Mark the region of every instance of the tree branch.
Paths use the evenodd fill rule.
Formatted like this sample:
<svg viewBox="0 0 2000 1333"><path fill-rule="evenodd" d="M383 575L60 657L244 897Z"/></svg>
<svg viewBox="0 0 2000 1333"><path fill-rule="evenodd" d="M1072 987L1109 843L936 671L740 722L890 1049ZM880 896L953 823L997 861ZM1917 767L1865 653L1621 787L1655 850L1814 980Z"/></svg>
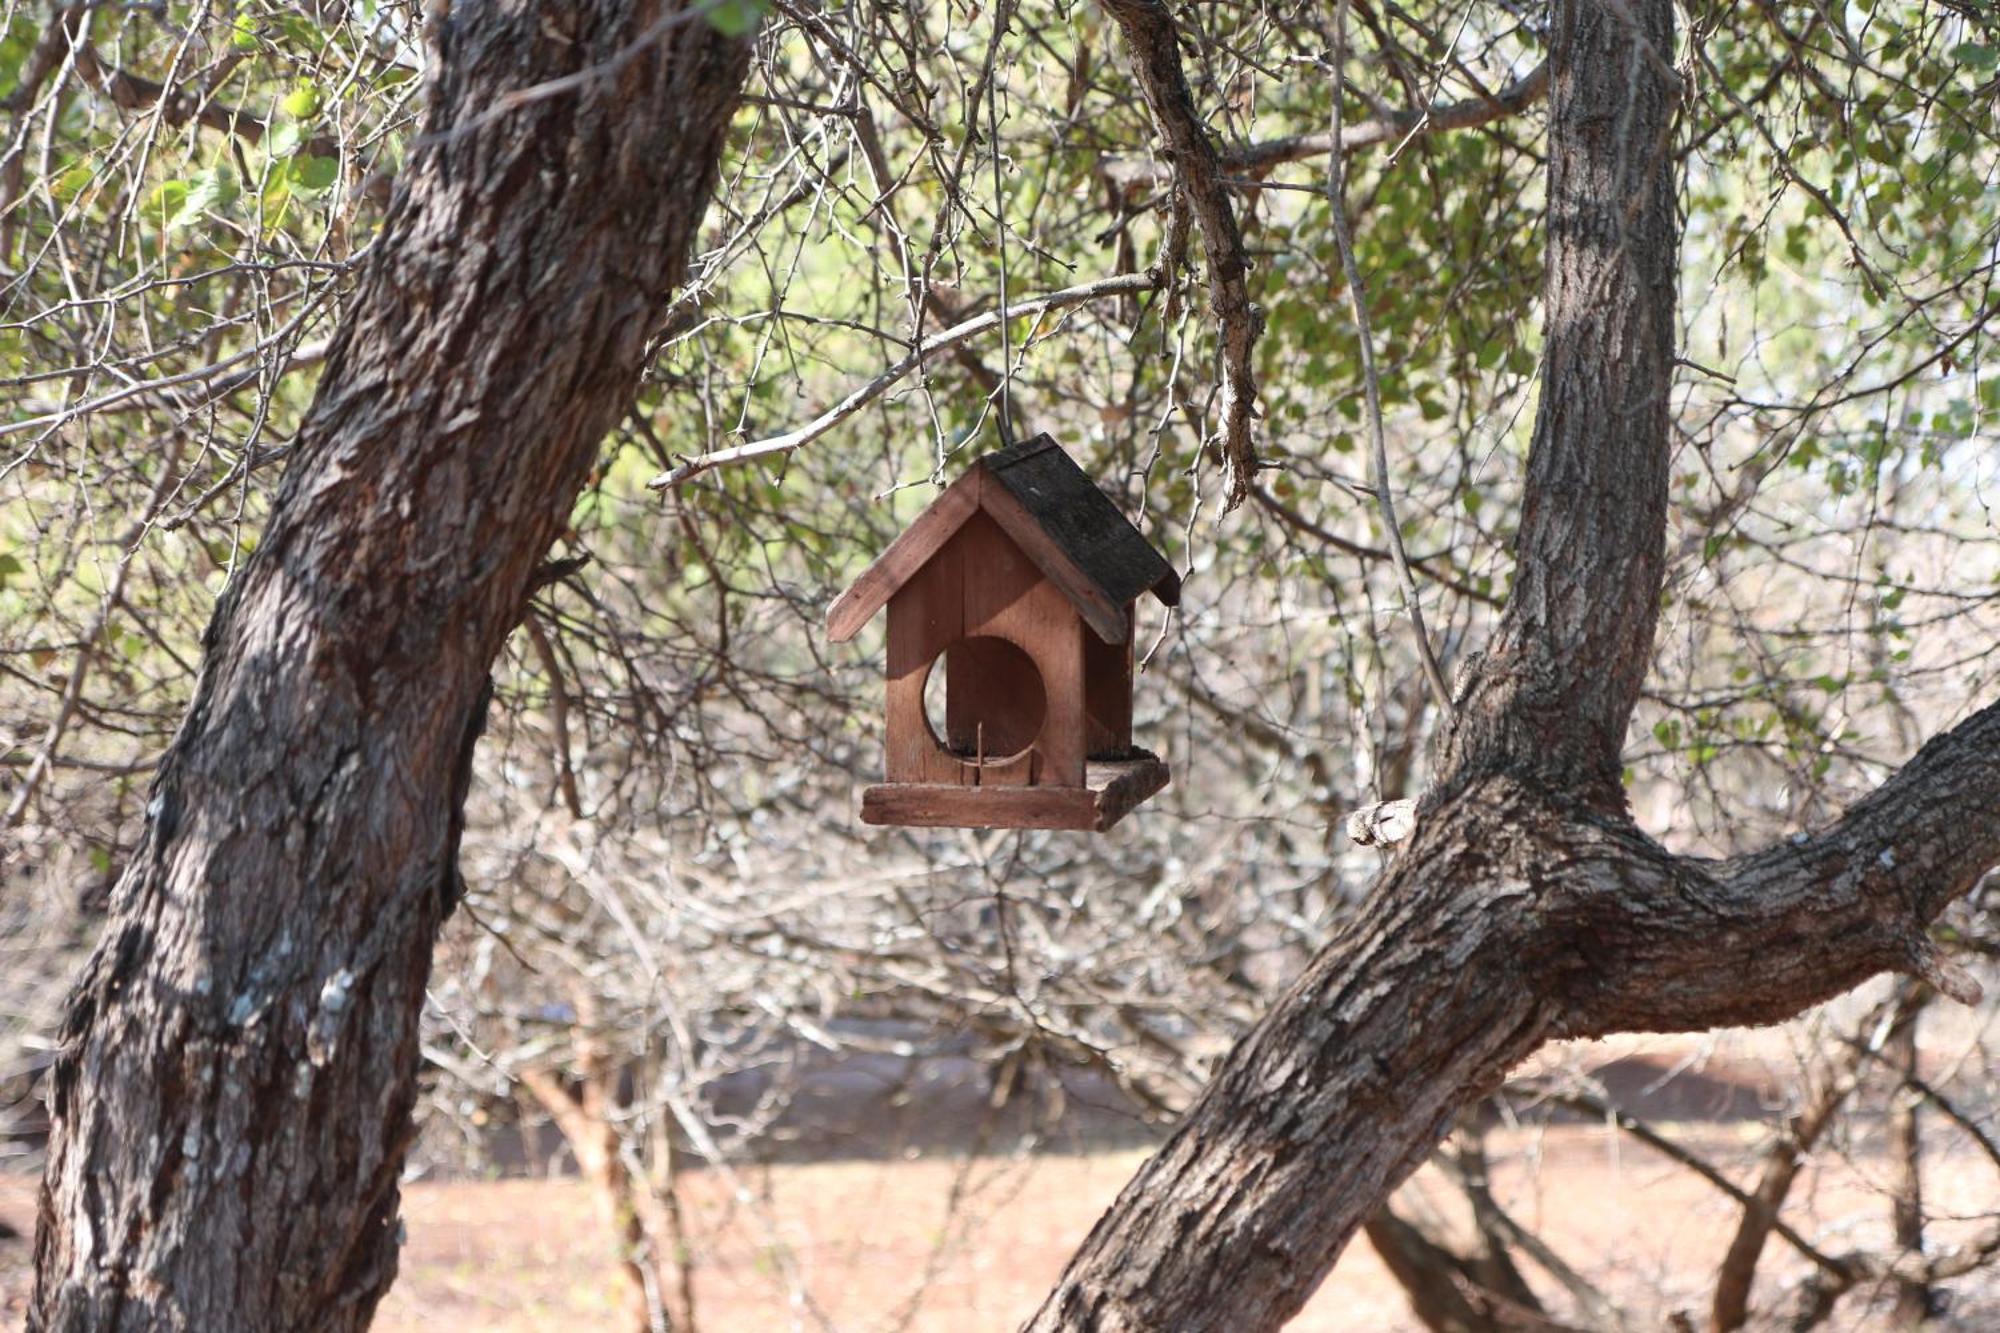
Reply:
<svg viewBox="0 0 2000 1333"><path fill-rule="evenodd" d="M1544 62L1494 95L1400 111L1342 127L1337 140L1344 154L1387 143L1401 144L1436 133L1477 127L1520 114L1545 98L1549 84L1548 65ZM1330 152L1337 138L1330 130L1257 142L1222 151L1217 158L1225 170L1259 177L1281 165L1315 158ZM1137 157L1121 156L1107 159L1099 172L1122 188L1130 188L1153 178L1153 163Z"/></svg>
<svg viewBox="0 0 2000 1333"><path fill-rule="evenodd" d="M1598 865L1574 868L1582 882L1562 925L1576 941L1579 980L1564 1031L1575 1035L1777 1022L1885 971L1925 978L1955 999L1975 1000L1977 988L1963 969L1943 958L1926 934L1929 923L2000 861L2000 702L1927 743L1902 769L1830 827L1724 863L1671 856L1627 823L1600 822Z"/></svg>
<svg viewBox="0 0 2000 1333"><path fill-rule="evenodd" d="M1350 926L1240 1044L1158 1154L1145 1165L1086 1242L1030 1329L1272 1330L1297 1311L1353 1231L1428 1152L1457 1110L1548 1039L1626 1031L1675 1031L1779 1021L1885 970L1910 971L1927 922L2000 858L2000 703L1927 745L1897 776L1826 832L1728 863L1673 857L1625 820L1501 776L1441 796Z"/></svg>
<svg viewBox="0 0 2000 1333"><path fill-rule="evenodd" d="M1859 1040L1825 1064L1803 1105L1787 1118L1778 1139L1765 1155L1754 1190L1743 1201L1743 1210L1717 1275L1711 1306L1710 1333L1723 1333L1741 1327L1748 1317L1752 1286L1769 1235L1778 1230L1798 1248L1798 1239L1782 1221L1781 1212L1806 1157L1858 1084L1863 1045ZM1838 1265L1814 1249L1800 1250L1828 1271L1838 1271ZM1863 1023L1863 1039L1868 1028L1879 1026L1880 1010Z"/></svg>
<svg viewBox="0 0 2000 1333"><path fill-rule="evenodd" d="M1673 856L1632 824L1620 779L1624 735L1653 651L1663 561L1678 238L1669 142L1678 93L1648 60L1674 47L1671 0L1555 1L1552 28L1547 349L1517 548L1520 567L1495 642L1458 694L1458 718L1412 837L1350 923L1230 1054L1168 1140L1101 1218L1028 1328L1037 1333L1128 1333L1172 1326L1181 1333L1264 1333L1298 1313L1351 1235L1435 1145L1458 1111L1549 1038L1777 1022L1886 970L1934 976L1972 993L1926 938L1930 921L2000 859L2000 703L1937 738L1832 828L1726 863Z"/></svg>
<svg viewBox="0 0 2000 1333"><path fill-rule="evenodd" d="M1651 75L1650 54L1672 46L1671 12L1648 0L1643 25L1624 7L1558 2L1551 40L1551 117L1547 220L1549 247L1544 286L1546 341L1516 549L1516 580L1499 627L1475 666L1458 680L1457 713L1445 737L1437 781L1445 785L1484 771L1508 770L1545 789L1576 790L1607 811L1624 809L1622 749L1630 717L1653 655L1664 555L1679 238L1670 141L1680 90Z"/></svg>
<svg viewBox="0 0 2000 1333"><path fill-rule="evenodd" d="M1748 1212L1758 1208L1757 1196L1740 1188L1710 1162L1691 1152L1616 1105L1594 1094L1572 1090L1550 1094L1550 1101L1603 1118L1610 1125L1699 1176ZM1822 1252L1781 1218L1774 1215L1771 1228L1811 1263L1830 1271L1837 1270L1840 1261Z"/></svg>
<svg viewBox="0 0 2000 1333"><path fill-rule="evenodd" d="M1256 395L1252 357L1263 319L1247 295L1248 260L1222 165L1196 110L1181 67L1175 25L1161 0L1105 0L1105 7L1121 26L1135 73L1164 147L1160 152L1172 165L1176 187L1192 210L1207 256L1211 309L1216 323L1223 370L1219 411L1222 423L1225 512L1235 509L1247 495L1258 465L1252 432Z"/></svg>
<svg viewBox="0 0 2000 1333"><path fill-rule="evenodd" d="M1549 68L1545 61L1492 96L1403 111L1343 127L1338 140L1343 153L1392 142L1399 144L1434 133L1473 128L1517 115L1546 97L1549 86ZM1250 145L1225 155L1224 163L1231 168L1257 174L1284 163L1315 157L1330 151L1333 140L1330 133L1314 133Z"/></svg>
<svg viewBox="0 0 2000 1333"><path fill-rule="evenodd" d="M1392 562L1394 553L1385 548L1371 546L1344 538L1310 519L1299 510L1274 496L1265 487L1253 485L1250 494L1253 499L1288 526L1310 536L1335 549L1362 559ZM1464 597L1488 606L1500 606L1500 599L1490 591L1482 591L1454 572L1445 552L1434 555L1409 557L1411 566L1436 583Z"/></svg>
<svg viewBox="0 0 2000 1333"><path fill-rule="evenodd" d="M1454 704L1430 638L1396 510L1388 460L1379 382L1364 278L1357 262L1347 217L1343 171L1344 154L1329 154L1327 193L1330 215L1355 325L1364 380L1366 415L1371 437L1371 465L1375 500L1381 509L1385 533L1425 677L1441 715L1449 721L1454 712ZM1337 140L1341 130L1344 95L1347 3L1343 0L1336 6L1331 132Z"/></svg>
<svg viewBox="0 0 2000 1333"><path fill-rule="evenodd" d="M259 115L213 100L205 91L173 87L107 63L91 43L81 42L75 46L74 61L77 72L121 110L132 112L158 107L161 121L178 127L192 120L204 127L235 136L257 145L269 131L269 123ZM306 142L306 150L314 156L338 156L338 142L322 134Z"/></svg>
<svg viewBox="0 0 2000 1333"><path fill-rule="evenodd" d="M711 469L793 451L809 444L868 405L932 357L999 326L998 312L989 312L961 322L921 342L914 351L807 424L790 432L695 456L653 478L647 485L654 490L669 490ZM1130 294L1154 289L1160 281L1153 274L1122 274L1024 300L1009 302L1009 318L1079 305L1107 295Z"/></svg>

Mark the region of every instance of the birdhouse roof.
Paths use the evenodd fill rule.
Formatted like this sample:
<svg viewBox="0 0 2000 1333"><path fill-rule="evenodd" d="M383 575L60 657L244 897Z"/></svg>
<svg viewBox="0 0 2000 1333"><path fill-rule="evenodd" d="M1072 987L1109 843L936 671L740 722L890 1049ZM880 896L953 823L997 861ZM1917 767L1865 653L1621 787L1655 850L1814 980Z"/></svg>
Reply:
<svg viewBox="0 0 2000 1333"><path fill-rule="evenodd" d="M1043 434L981 457L919 516L828 610L828 634L836 643L851 638L976 512L986 512L1067 598L1105 643L1122 643L1128 635L1125 607L1149 590L1167 606L1178 604L1180 579L1169 563L1050 436Z"/></svg>

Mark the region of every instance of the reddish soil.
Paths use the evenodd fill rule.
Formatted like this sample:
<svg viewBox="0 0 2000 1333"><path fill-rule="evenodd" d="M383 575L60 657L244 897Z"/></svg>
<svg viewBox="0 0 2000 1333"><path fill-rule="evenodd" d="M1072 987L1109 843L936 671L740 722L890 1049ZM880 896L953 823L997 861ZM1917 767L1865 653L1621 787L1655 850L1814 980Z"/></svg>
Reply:
<svg viewBox="0 0 2000 1333"><path fill-rule="evenodd" d="M716 1333L832 1328L844 1333L980 1333L1014 1328L1046 1290L1069 1252L1140 1160L1136 1152L963 1162L935 1159L789 1165L747 1172L732 1182L707 1171L691 1178L687 1189L698 1220L698 1293L703 1329ZM612 1273L592 1201L575 1180L410 1185L405 1193L409 1238L401 1276L376 1325L387 1333L481 1329L504 1333L615 1326ZM1698 1311L1734 1219L1735 1206L1689 1172L1599 1128L1567 1124L1543 1132L1501 1131L1490 1139L1501 1202L1651 1328L1677 1307ZM1875 1163L1827 1155L1803 1179L1788 1217L1838 1247L1881 1243L1887 1209ZM1353 1245L1293 1329L1313 1333L1414 1329L1401 1295L1365 1241ZM2000 1179L1984 1159L1935 1160L1930 1205L1936 1212L1976 1218L2000 1201ZM0 1309L18 1315L25 1293L26 1241L0 1239ZM1947 1329L2000 1329L1991 1285L1961 1294ZM0 1176L0 1218L25 1232L32 1222L32 1181ZM1702 1128L1693 1142L1730 1161L1763 1131L1745 1124ZM1775 1303L1800 1270L1774 1248L1759 1295ZM1402 1199L1419 1208L1447 1203L1437 1182L1420 1175ZM1879 1326L1858 1301L1831 1327L1852 1330ZM1564 1309L1559 1292L1530 1270L1554 1308ZM1974 1223L1935 1227L1940 1244Z"/></svg>

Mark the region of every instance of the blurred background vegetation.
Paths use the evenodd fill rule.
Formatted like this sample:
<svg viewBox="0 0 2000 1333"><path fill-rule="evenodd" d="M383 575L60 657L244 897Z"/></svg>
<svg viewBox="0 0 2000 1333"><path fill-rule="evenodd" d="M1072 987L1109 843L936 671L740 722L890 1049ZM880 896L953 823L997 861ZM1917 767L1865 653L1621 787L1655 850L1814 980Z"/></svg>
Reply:
<svg viewBox="0 0 2000 1333"><path fill-rule="evenodd" d="M422 1172L511 1170L567 1152L606 1197L618 1272L657 1307L696 1289L722 1227L779 1227L768 1198L702 1230L676 1204L684 1175L909 1142L880 1132L843 1148L841 1070L917 1089L932 1066L979 1090L922 1151L978 1157L1146 1140L1297 968L1338 930L1382 860L1344 837L1345 813L1421 791L1434 722L1370 478L1359 339L1332 227L1328 138L1339 97L1345 189L1388 429L1390 481L1432 639L1447 670L1482 641L1507 590L1540 338L1544 13L1535 5L1355 4L1346 64L1334 69L1331 6L1195 4L1175 10L1194 100L1220 152L1251 266L1260 470L1243 505L1226 509L1206 264L1107 15L1091 4L726 2L708 21L762 27L757 61L692 282L555 555L579 565L538 595L500 665L463 856L470 896L437 956ZM214 598L257 540L292 434L415 141L424 97L424 15L410 3L0 4L0 1165L33 1170L43 1127L37 1100L63 993L144 815L149 775L189 696ZM1682 14L1686 100L1673 142L1685 219L1667 611L1626 774L1641 826L1676 850L1722 855L1816 825L1994 692L2000 673L2000 380L1991 346L2000 245L2000 26L1985 7L1927 0L1695 3ZM1140 606L1138 738L1174 766L1174 785L1109 835L864 829L854 810L880 763L881 629L835 647L820 628L826 604L975 456L999 444L1003 385L1019 431L1055 434L1185 574L1182 607ZM1998 1199L1992 1009L1925 1019L1927 994L1884 986L1759 1047L1757 1134L1692 1133L1682 1151L1744 1189L1818 1139L1850 1150L1879 1201L1864 1225L1799 1214L1804 1245L1942 1256ZM1566 1114L1615 1119L1601 1051L1577 1050L1529 1072L1442 1154L1466 1235L1399 1195L1406 1246L1564 1327L1656 1326L1689 1284L1615 1282L1617 1252L1556 1253L1497 1205L1474 1162L1489 1131ZM1986 1261L1838 1292L1812 1255L1763 1277L1756 1308L1795 1327L1903 1313L1995 1310ZM947 340L858 411L837 405L969 318L1105 278L1152 279L1008 319L1007 334ZM651 490L653 477L831 415L811 441ZM1946 920L1975 971L1999 948L1987 889ZM1971 1213L1921 1208L1926 1167L1988 1182ZM1663 1071L1698 1072L1719 1040L1673 1046ZM798 1295L811 1275L775 1260L772 1280ZM561 182L519 181L524 210Z"/></svg>

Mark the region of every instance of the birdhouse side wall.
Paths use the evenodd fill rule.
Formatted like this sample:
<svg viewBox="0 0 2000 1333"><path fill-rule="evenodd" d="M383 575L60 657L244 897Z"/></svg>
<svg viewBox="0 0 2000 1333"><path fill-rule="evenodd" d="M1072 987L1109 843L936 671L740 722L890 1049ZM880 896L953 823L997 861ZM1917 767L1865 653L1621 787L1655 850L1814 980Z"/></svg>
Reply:
<svg viewBox="0 0 2000 1333"><path fill-rule="evenodd" d="M1088 756L1121 757L1131 750L1134 661L1134 608L1129 603L1124 609L1126 633L1123 643L1107 643L1087 627L1083 637L1086 711L1088 723L1086 743Z"/></svg>
<svg viewBox="0 0 2000 1333"><path fill-rule="evenodd" d="M990 517L975 513L889 600L886 778L892 783L1083 786L1088 729L1085 701L1084 639L1090 634L1067 599ZM930 665L963 640L980 636L1004 639L1023 650L1038 672L1045 709L1041 728L1029 750L1012 763L975 765L948 754L925 718L923 696ZM991 664L973 650L941 662L949 696L947 731L961 731L982 709L1013 707L1032 691L1022 682L991 676Z"/></svg>

